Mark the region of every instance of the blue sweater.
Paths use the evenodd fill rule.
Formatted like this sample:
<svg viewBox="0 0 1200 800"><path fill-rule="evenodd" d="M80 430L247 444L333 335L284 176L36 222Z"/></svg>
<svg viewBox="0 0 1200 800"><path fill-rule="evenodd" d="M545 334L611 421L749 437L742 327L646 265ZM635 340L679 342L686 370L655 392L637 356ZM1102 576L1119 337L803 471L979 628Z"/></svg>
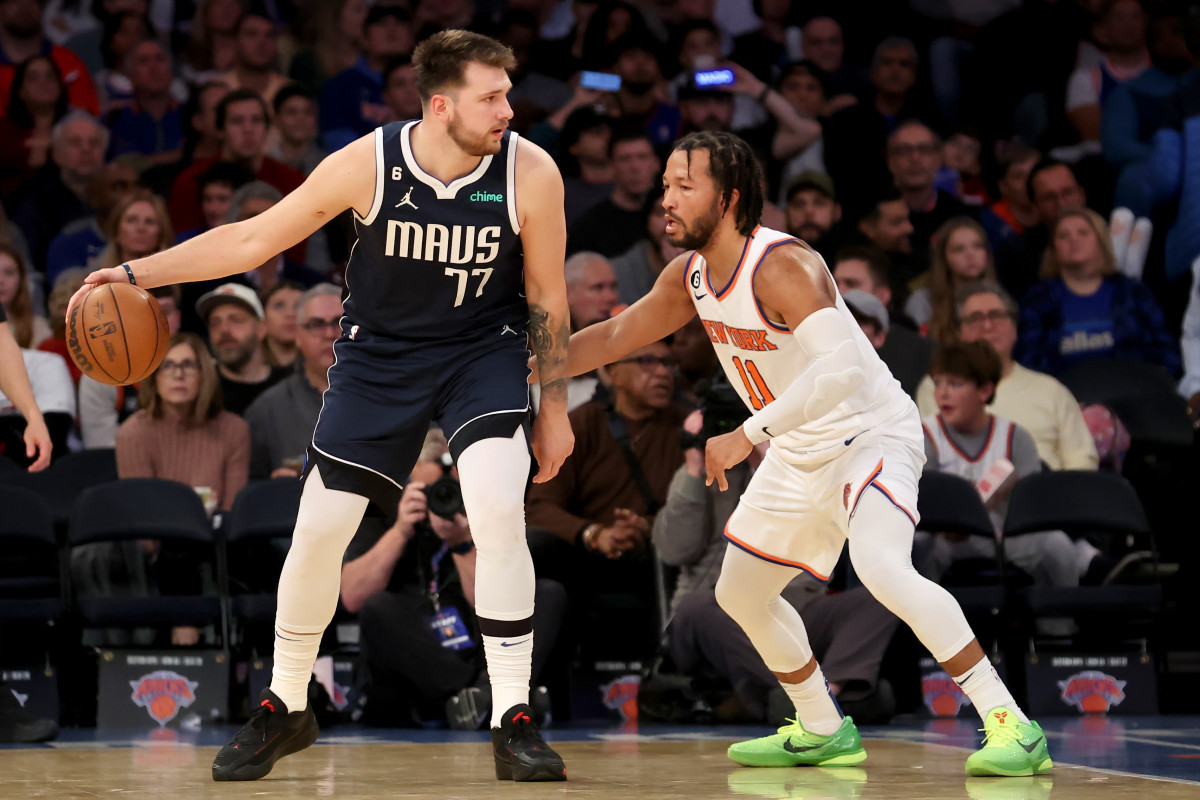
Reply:
<svg viewBox="0 0 1200 800"><path fill-rule="evenodd" d="M1179 199L1178 217L1167 233L1165 244L1165 269L1168 279L1174 280L1189 274L1192 262L1200 253L1200 69L1193 69L1181 78L1178 90L1168 101L1163 127L1155 134L1150 180L1155 203L1165 203Z"/></svg>
<svg viewBox="0 0 1200 800"><path fill-rule="evenodd" d="M1177 341L1168 334L1162 313L1151 292L1145 285L1118 273L1105 278L1112 288L1111 306L1113 346L1104 356L1119 359L1134 359L1162 365L1171 375L1178 376L1181 371L1181 361ZM1015 360L1028 368L1055 375L1060 373L1069 365L1061 350L1064 328L1063 310L1069 291L1062 279L1048 279L1035 284L1020 304L1019 331L1014 353Z"/></svg>

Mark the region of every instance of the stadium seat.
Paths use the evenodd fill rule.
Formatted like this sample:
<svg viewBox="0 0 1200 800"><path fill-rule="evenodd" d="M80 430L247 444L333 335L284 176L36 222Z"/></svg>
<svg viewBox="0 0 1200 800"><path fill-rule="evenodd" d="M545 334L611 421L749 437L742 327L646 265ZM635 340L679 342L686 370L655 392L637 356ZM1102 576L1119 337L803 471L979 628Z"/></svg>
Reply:
<svg viewBox="0 0 1200 800"><path fill-rule="evenodd" d="M1082 404L1098 403L1107 406L1121 419L1135 444L1190 448L1193 441L1193 431L1188 418L1185 400L1177 393L1175 381L1158 365L1130 359L1086 359L1057 376Z"/></svg>
<svg viewBox="0 0 1200 800"><path fill-rule="evenodd" d="M51 513L44 500L35 493L23 487L0 484L0 570L0 620L5 626L49 624L61 618L65 607L65 586L62 555L56 540Z"/></svg>
<svg viewBox="0 0 1200 800"><path fill-rule="evenodd" d="M239 493L224 524L227 563L226 570L231 606L231 623L274 624L277 580L296 521L302 488L302 483L292 477L247 484Z"/></svg>

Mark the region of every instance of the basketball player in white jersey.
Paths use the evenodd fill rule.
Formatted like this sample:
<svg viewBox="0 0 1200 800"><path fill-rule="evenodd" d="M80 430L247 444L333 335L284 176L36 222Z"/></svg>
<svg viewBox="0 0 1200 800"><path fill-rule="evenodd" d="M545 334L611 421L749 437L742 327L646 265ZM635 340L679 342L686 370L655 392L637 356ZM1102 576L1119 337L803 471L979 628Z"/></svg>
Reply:
<svg viewBox="0 0 1200 800"><path fill-rule="evenodd" d="M797 720L770 736L730 746L729 757L746 766L853 765L867 758L854 724L841 713L814 658L799 614L779 594L800 569L826 581L847 539L855 571L874 596L907 623L968 696L985 721L985 746L966 760L969 775L1029 776L1052 768L1041 727L1027 719L993 669L950 593L919 575L911 565L918 482L925 457L919 412L875 353L840 296L822 258L801 240L757 225L763 205L759 170L749 146L731 133L697 133L680 140L668 161L664 176L666 228L670 243L689 250L666 266L650 293L616 317L578 332L570 339L568 372L585 373L675 331L699 312L727 375L753 413L740 429L707 442L707 478L726 490L725 470L745 459L756 443L770 440L770 449L727 525L727 551L715 593L719 604L745 631L796 706Z"/></svg>

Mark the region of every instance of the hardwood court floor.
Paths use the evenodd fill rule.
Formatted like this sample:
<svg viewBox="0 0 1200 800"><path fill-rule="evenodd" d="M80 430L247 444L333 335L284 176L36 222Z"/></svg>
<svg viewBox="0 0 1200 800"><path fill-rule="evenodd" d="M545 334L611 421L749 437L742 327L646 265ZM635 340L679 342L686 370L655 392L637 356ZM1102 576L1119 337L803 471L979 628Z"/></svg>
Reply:
<svg viewBox="0 0 1200 800"><path fill-rule="evenodd" d="M974 800L1110 800L1139 797L1145 800L1198 800L1200 783L1060 765L1048 777L1008 779L967 779L963 772L965 750L934 744L876 739L866 741L870 756L863 768L823 769L739 769L723 755L729 740L647 741L631 737L607 741L563 742L556 745L568 764L569 783L519 784L495 781L488 747L485 743L323 744L282 760L268 778L253 783L212 783L209 770L216 749L171 741L141 741L132 746L0 750L0 798L69 800L101 797L282 799L318 797L392 800L396 798L578 798L652 800L746 797L845 800L969 799Z"/></svg>

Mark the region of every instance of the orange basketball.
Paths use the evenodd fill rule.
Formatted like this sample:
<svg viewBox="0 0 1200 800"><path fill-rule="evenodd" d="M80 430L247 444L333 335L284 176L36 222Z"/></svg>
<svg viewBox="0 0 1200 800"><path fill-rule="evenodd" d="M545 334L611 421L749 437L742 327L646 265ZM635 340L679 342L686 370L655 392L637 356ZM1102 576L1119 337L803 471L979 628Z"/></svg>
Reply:
<svg viewBox="0 0 1200 800"><path fill-rule="evenodd" d="M142 289L129 283L103 284L92 288L72 310L66 331L68 349L73 360L83 373L99 382L111 385L126 385L136 383L149 376L158 366L167 352L170 337L168 324L157 300Z"/></svg>

